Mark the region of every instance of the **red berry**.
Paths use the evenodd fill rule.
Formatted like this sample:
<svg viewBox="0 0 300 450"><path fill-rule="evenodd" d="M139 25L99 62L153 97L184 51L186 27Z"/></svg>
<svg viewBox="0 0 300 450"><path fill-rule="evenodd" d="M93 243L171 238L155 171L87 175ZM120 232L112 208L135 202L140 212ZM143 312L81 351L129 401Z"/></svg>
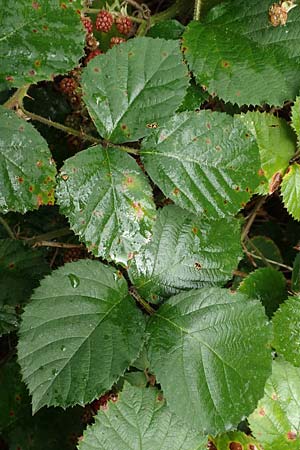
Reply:
<svg viewBox="0 0 300 450"><path fill-rule="evenodd" d="M121 34L128 35L130 32L132 28L133 24L130 18L126 16L118 16L115 22L118 30Z"/></svg>
<svg viewBox="0 0 300 450"><path fill-rule="evenodd" d="M92 21L90 17L82 17L81 20L84 26L87 31L87 32L91 34L93 30L93 25Z"/></svg>
<svg viewBox="0 0 300 450"><path fill-rule="evenodd" d="M113 24L114 20L112 15L109 11L105 10L101 10L98 14L97 16L95 25L97 30L99 31L106 32L106 33L109 32Z"/></svg>
<svg viewBox="0 0 300 450"><path fill-rule="evenodd" d="M69 96L72 96L74 93L77 87L77 82L72 78L67 77L65 78L64 78L60 81L59 86L60 91Z"/></svg>
<svg viewBox="0 0 300 450"><path fill-rule="evenodd" d="M96 56L104 53L99 49L97 49L95 50L90 52L86 58L85 59L85 64L86 64Z"/></svg>
<svg viewBox="0 0 300 450"><path fill-rule="evenodd" d="M121 43L125 42L127 41L123 38L119 37L112 37L110 41L110 48L111 48L115 45L117 45Z"/></svg>

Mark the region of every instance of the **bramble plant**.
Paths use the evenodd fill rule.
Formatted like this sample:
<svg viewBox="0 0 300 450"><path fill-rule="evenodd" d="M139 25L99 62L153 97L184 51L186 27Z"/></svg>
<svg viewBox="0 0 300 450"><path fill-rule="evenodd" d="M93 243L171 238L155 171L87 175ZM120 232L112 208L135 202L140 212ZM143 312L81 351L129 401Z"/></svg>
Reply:
<svg viewBox="0 0 300 450"><path fill-rule="evenodd" d="M56 0L16 1L1 0L0 73L0 450L30 450L131 450L300 450L300 109L300 6L296 1L252 0L165 2Z"/></svg>

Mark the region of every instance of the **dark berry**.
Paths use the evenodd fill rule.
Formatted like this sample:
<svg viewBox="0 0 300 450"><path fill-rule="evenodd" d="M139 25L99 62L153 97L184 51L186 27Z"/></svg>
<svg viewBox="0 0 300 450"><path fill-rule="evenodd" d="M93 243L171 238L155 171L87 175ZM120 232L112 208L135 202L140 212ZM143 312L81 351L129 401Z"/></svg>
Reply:
<svg viewBox="0 0 300 450"><path fill-rule="evenodd" d="M63 258L64 262L65 263L73 261L77 261L77 260L85 258L86 255L85 250L84 248L76 247L78 248L73 248L65 249Z"/></svg>
<svg viewBox="0 0 300 450"><path fill-rule="evenodd" d="M128 35L130 32L132 28L133 24L130 18L126 16L121 16L118 16L115 22L116 24L116 26L119 32L124 35Z"/></svg>
<svg viewBox="0 0 300 450"><path fill-rule="evenodd" d="M99 49L97 49L92 51L91 51L85 59L85 64L86 64L96 56L104 53Z"/></svg>
<svg viewBox="0 0 300 450"><path fill-rule="evenodd" d="M112 37L110 41L110 48L112 48L112 47L121 43L125 42L127 41L123 38L119 37Z"/></svg>
<svg viewBox="0 0 300 450"><path fill-rule="evenodd" d="M66 77L61 80L59 84L59 90L65 94L69 96L72 96L74 93L77 87L77 85L76 81L72 78Z"/></svg>
<svg viewBox="0 0 300 450"><path fill-rule="evenodd" d="M102 10L98 13L95 25L97 30L103 32L107 33L108 32L111 30L114 20L112 15L109 11L105 10Z"/></svg>
<svg viewBox="0 0 300 450"><path fill-rule="evenodd" d="M82 17L81 20L85 28L90 35L93 31L93 25L92 21L90 17Z"/></svg>

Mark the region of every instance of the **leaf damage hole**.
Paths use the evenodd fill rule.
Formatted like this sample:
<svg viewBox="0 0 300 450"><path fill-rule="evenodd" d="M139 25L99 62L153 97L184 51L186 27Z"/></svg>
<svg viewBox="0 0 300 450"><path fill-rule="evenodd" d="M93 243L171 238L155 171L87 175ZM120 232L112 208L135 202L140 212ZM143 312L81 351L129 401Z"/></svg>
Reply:
<svg viewBox="0 0 300 450"><path fill-rule="evenodd" d="M194 264L194 268L199 271L202 269L202 265L198 262L195 262Z"/></svg>

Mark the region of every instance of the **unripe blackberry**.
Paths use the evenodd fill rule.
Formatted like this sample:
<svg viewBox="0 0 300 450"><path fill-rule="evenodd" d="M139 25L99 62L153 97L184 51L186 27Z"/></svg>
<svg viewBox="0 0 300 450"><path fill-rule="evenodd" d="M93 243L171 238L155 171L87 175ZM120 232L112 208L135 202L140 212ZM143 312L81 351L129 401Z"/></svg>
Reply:
<svg viewBox="0 0 300 450"><path fill-rule="evenodd" d="M112 48L112 47L121 43L126 42L126 39L119 37L112 37L110 41L110 48Z"/></svg>
<svg viewBox="0 0 300 450"><path fill-rule="evenodd" d="M87 31L87 33L91 34L93 31L93 25L92 21L90 17L84 16L85 17L81 17L81 22L82 20L83 25Z"/></svg>
<svg viewBox="0 0 300 450"><path fill-rule="evenodd" d="M107 33L108 32L111 30L114 20L112 15L109 11L105 10L101 10L98 14L97 16L95 25L97 30L103 32Z"/></svg>
<svg viewBox="0 0 300 450"><path fill-rule="evenodd" d="M85 63L86 64L96 56L104 53L99 49L97 49L92 51L91 51L85 59L84 61Z"/></svg>
<svg viewBox="0 0 300 450"><path fill-rule="evenodd" d="M120 15L120 17L119 15L115 21L116 25L116 26L119 32L124 35L128 35L130 32L133 26L133 24L130 18L126 16Z"/></svg>
<svg viewBox="0 0 300 450"><path fill-rule="evenodd" d="M76 92L77 85L76 81L72 78L68 77L64 77L59 83L59 90L65 94L66 95L70 96L74 95L75 90Z"/></svg>

